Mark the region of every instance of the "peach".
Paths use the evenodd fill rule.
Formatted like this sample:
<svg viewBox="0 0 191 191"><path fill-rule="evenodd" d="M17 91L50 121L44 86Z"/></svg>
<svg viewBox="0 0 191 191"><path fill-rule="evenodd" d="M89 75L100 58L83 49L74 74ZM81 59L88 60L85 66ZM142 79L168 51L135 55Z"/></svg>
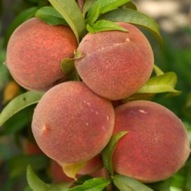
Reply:
<svg viewBox="0 0 191 191"><path fill-rule="evenodd" d="M96 156L88 161L87 162L84 167L82 167L77 174L77 178L79 178L84 175L88 175L103 176L103 174L104 174L102 169L103 165L101 158L101 155L96 155ZM54 182L70 182L74 181L74 179L69 177L63 172L62 168L56 161L52 160L50 166L50 174L53 181Z"/></svg>
<svg viewBox="0 0 191 191"><path fill-rule="evenodd" d="M75 180L71 178L70 178L64 174L64 173L61 166L55 161L53 159L50 164L50 166L49 173L52 180L52 182L56 183L67 182L72 182Z"/></svg>
<svg viewBox="0 0 191 191"><path fill-rule="evenodd" d="M68 76L62 72L61 67L61 63L64 58L71 57L73 56L74 50L77 46L77 41L74 34L71 29L67 26L57 25L59 26L53 26L46 23L37 18L33 18L28 20L22 24L14 31L9 40L7 49L6 62L8 68L14 79L23 87L30 90L36 90L45 91L56 84L66 80Z"/></svg>
<svg viewBox="0 0 191 191"><path fill-rule="evenodd" d="M65 82L55 86L45 93L39 102L34 111L32 123L32 131L35 139L40 148L46 155L60 164L82 163L89 160L101 152L108 142L112 134L114 126L114 111L111 102L93 93L83 82L69 81L70 82Z"/></svg>
<svg viewBox="0 0 191 191"><path fill-rule="evenodd" d="M117 100L125 98L131 95L137 91L149 78L152 72L154 60L154 57L152 49L147 39L139 29L133 25L126 23L118 23L123 27L128 30L128 32L116 31L107 31L95 33L88 33L81 41L77 50L78 54L81 54L81 58L75 60L75 65L77 70L84 83L92 90L99 95L112 100Z"/></svg>
<svg viewBox="0 0 191 191"><path fill-rule="evenodd" d="M103 166L103 163L101 155L97 155L88 161L87 162L83 168L79 170L78 175L85 175L90 174L88 175L95 173L100 170Z"/></svg>
<svg viewBox="0 0 191 191"><path fill-rule="evenodd" d="M119 140L113 154L113 169L119 174L129 176L144 182L154 182L166 179L178 171L185 163L190 153L189 138L186 130L180 119L171 111L165 107L155 102L138 100L127 103L120 106L115 109L115 121L114 134L115 134L121 131L127 131L127 134Z"/></svg>

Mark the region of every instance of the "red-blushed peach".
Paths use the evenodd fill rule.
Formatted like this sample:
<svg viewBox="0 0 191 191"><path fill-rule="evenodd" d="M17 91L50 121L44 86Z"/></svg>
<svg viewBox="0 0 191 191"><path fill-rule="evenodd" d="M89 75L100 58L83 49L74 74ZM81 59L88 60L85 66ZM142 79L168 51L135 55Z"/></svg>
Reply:
<svg viewBox="0 0 191 191"><path fill-rule="evenodd" d="M138 28L131 24L125 23L118 23L123 27L128 30L128 32L116 31L107 31L95 33L94 34L88 33L81 41L77 50L78 54L81 54L81 58L75 60L75 65L78 72L84 83L97 94L111 100L117 100L125 98L131 95L137 91L140 87L144 85L149 78L151 74L153 69L154 57L152 49L147 39L143 34Z"/></svg>
<svg viewBox="0 0 191 191"><path fill-rule="evenodd" d="M72 182L75 180L65 175L62 169L62 168L56 161L52 160L50 163L50 166L49 171L50 177L53 183L59 183L68 182Z"/></svg>
<svg viewBox="0 0 191 191"><path fill-rule="evenodd" d="M155 102L138 100L139 101L132 101L120 106L115 109L115 121L114 134L115 134L121 131L127 131L126 135L120 139L114 151L112 160L114 170L119 174L130 176L143 182L154 182L163 180L168 178L178 171L185 163L190 153L189 138L186 130L180 119L171 111L167 108Z"/></svg>
<svg viewBox="0 0 191 191"><path fill-rule="evenodd" d="M56 161L61 165L63 164L80 163L86 162L101 152L102 150L107 144L112 134L114 126L114 110L111 102L97 95L88 88L83 82L69 81L70 82L65 82L55 86L45 93L37 105L34 111L32 123L32 132L37 143L40 148L47 156Z"/></svg>
<svg viewBox="0 0 191 191"><path fill-rule="evenodd" d="M9 40L7 50L6 60L6 64L10 72L15 80L23 87L30 90L36 90L45 91L55 85L67 79L67 75L62 72L61 67L61 63L63 59L68 57L72 57L77 46L77 41L74 34L71 29L67 26L60 25L54 26L46 23L37 18L33 18L28 20L22 24L14 31Z"/></svg>
<svg viewBox="0 0 191 191"><path fill-rule="evenodd" d="M103 168L103 163L101 155L97 154L99 155L97 155L88 161L87 162L83 168L79 170L80 171L76 174L81 175L88 175L86 174L90 175L97 172L98 171L102 168Z"/></svg>
<svg viewBox="0 0 191 191"><path fill-rule="evenodd" d="M87 162L83 168L79 170L76 176L77 179L84 175L89 175L95 177L100 177L105 175L106 173L106 171L102 170L103 168L103 164L102 162L101 155L98 155L88 161ZM74 179L69 177L64 173L62 168L56 161L52 160L50 164L50 168L49 172L51 177L54 183L55 182L70 182L74 181Z"/></svg>

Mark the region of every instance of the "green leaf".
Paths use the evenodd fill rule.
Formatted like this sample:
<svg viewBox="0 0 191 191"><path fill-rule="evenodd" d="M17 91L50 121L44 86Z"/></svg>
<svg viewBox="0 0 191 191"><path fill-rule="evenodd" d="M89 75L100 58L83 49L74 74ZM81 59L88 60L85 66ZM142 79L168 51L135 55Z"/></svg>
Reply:
<svg viewBox="0 0 191 191"><path fill-rule="evenodd" d="M175 73L173 72L167 72L162 75L156 76L149 79L147 83L144 83L146 84L135 93L161 93L168 92L178 94L181 92L175 89L174 88L177 82L177 77Z"/></svg>
<svg viewBox="0 0 191 191"><path fill-rule="evenodd" d="M9 26L5 35L5 45L6 45L11 35L16 28L24 22L29 19L33 17L34 17L35 13L38 9L37 7L32 7L24 10L20 13L18 15L12 22Z"/></svg>
<svg viewBox="0 0 191 191"><path fill-rule="evenodd" d="M39 179L32 169L32 167L30 166L28 166L27 171L27 180L30 187L33 191L48 191L49 185L45 183L40 179Z"/></svg>
<svg viewBox="0 0 191 191"><path fill-rule="evenodd" d="M67 189L67 191L101 191L105 188L111 183L109 179L105 178L93 178L91 179L90 179L86 181L81 185L77 186L73 188Z"/></svg>
<svg viewBox="0 0 191 191"><path fill-rule="evenodd" d="M83 7L83 16L85 17L86 14L92 6L96 1L97 0L86 0Z"/></svg>
<svg viewBox="0 0 191 191"><path fill-rule="evenodd" d="M92 6L89 10L87 14L87 23L91 25L92 24L97 20L99 16L110 11L114 10L119 7L126 4L126 3L130 1L131 0L103 0L105 1L101 0L97 0Z"/></svg>
<svg viewBox="0 0 191 191"><path fill-rule="evenodd" d="M104 31L117 30L125 32L127 32L127 29L124 28L118 25L118 24L111 21L105 20L100 20L95 23L91 25L88 25L87 23L87 29L90 33L94 33Z"/></svg>
<svg viewBox="0 0 191 191"><path fill-rule="evenodd" d="M128 133L127 131L123 131L118 133L117 134L112 136L109 142L102 152L102 154L104 166L108 171L111 175L113 175L113 171L112 158L113 153L119 140Z"/></svg>
<svg viewBox="0 0 191 191"><path fill-rule="evenodd" d="M172 182L172 178L168 178L170 179L167 179L163 181L152 183L148 184L149 187L153 189L155 190L153 191L170 191L171 190L170 187Z"/></svg>
<svg viewBox="0 0 191 191"><path fill-rule="evenodd" d="M18 96L9 102L0 114L0 126L1 126L9 119L14 115L20 111L34 104L38 103L38 102L44 93L40 92L30 91L27 92L22 94Z"/></svg>
<svg viewBox="0 0 191 191"><path fill-rule="evenodd" d="M158 66L154 65L154 68L153 68L156 74L156 76L163 75L164 73Z"/></svg>
<svg viewBox="0 0 191 191"><path fill-rule="evenodd" d="M47 167L49 160L48 158L43 155L19 155L14 157L13 157L8 160L7 162L11 178L12 177L16 177L24 175L26 172L27 166L30 165L31 165L33 169L37 170L41 170Z"/></svg>
<svg viewBox="0 0 191 191"><path fill-rule="evenodd" d="M50 6L46 6L41 8L36 12L35 16L43 20L47 23L53 25L68 25L67 23L62 16L63 15L61 15L55 10L56 9Z"/></svg>
<svg viewBox="0 0 191 191"><path fill-rule="evenodd" d="M155 20L148 16L142 13L132 9L124 9L118 8L120 9L117 9L108 13L104 14L100 19L104 19L113 21L118 22L126 22L137 25L144 28L153 33L155 37L156 37L160 44L162 44L162 38L160 34L159 27Z"/></svg>
<svg viewBox="0 0 191 191"><path fill-rule="evenodd" d="M64 191L68 188L74 183L70 182L72 183L66 183L52 184L48 184L44 182L36 175L31 166L28 166L27 171L27 181L30 187L31 190L32 188L32 191Z"/></svg>
<svg viewBox="0 0 191 191"><path fill-rule="evenodd" d="M116 175L112 177L113 182L116 187L121 191L155 191L153 190L139 181L136 180L127 176L120 175Z"/></svg>
<svg viewBox="0 0 191 191"><path fill-rule="evenodd" d="M28 107L24 109L19 112L13 116L8 120L5 122L2 129L0 129L0 135L14 134L15 133L19 131L31 123L33 112L33 107L31 108L32 107Z"/></svg>
<svg viewBox="0 0 191 191"><path fill-rule="evenodd" d="M79 42L82 37L86 34L86 27L85 20L82 13L77 4L75 1L76 0L69 0L71 1L65 0L49 0L49 1L56 10L61 14L73 31L78 41Z"/></svg>

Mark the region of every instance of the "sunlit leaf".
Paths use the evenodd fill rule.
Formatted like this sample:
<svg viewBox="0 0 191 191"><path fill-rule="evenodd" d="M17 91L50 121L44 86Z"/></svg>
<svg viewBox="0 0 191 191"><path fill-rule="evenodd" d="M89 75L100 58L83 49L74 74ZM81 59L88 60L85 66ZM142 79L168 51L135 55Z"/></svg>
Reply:
<svg viewBox="0 0 191 191"><path fill-rule="evenodd" d="M49 0L49 1L56 10L61 14L73 31L78 41L79 42L82 37L86 34L86 27L85 20L82 13L77 4L75 0L69 0L71 1L65 0Z"/></svg>
<svg viewBox="0 0 191 191"><path fill-rule="evenodd" d="M162 38L160 34L159 27L155 20L152 18L142 13L132 9L120 9L120 8L105 14L100 18L103 19L119 22L126 22L140 26L146 29L154 34L154 35L158 40L161 45L162 43Z"/></svg>
<svg viewBox="0 0 191 191"><path fill-rule="evenodd" d="M30 187L33 191L48 191L49 185L45 183L39 178L37 176L32 169L31 166L28 166L27 171L27 180Z"/></svg>
<svg viewBox="0 0 191 191"><path fill-rule="evenodd" d="M127 29L126 29L111 21L105 20L100 20L91 25L87 25L87 29L90 33L94 33L104 31L117 30L125 32L127 32Z"/></svg>
<svg viewBox="0 0 191 191"><path fill-rule="evenodd" d="M110 11L114 10L119 7L126 4L126 3L130 1L131 0L103 0L105 1L101 0L97 0L92 6L89 10L87 14L87 20L88 24L92 24L97 20L99 16Z"/></svg>
<svg viewBox="0 0 191 191"><path fill-rule="evenodd" d="M53 25L57 25L61 24L64 25L68 25L67 23L62 16L63 15L61 15L55 10L56 9L50 6L46 6L41 8L35 13L35 16L43 20L47 23Z"/></svg>
<svg viewBox="0 0 191 191"><path fill-rule="evenodd" d="M63 162L62 167L64 174L65 174L69 177L73 179L76 179L76 176L80 169L81 169L85 166L86 162L81 162L83 163L72 163L74 164L70 163L64 163Z"/></svg>
<svg viewBox="0 0 191 191"><path fill-rule="evenodd" d="M14 115L25 108L34 104L38 103L43 94L42 92L29 91L27 92L22 94L18 96L9 102L0 114L0 126L1 126L9 119Z"/></svg>
<svg viewBox="0 0 191 191"><path fill-rule="evenodd" d="M119 175L114 175L112 178L114 184L119 190L120 191L155 191L153 190L147 186L140 182L134 179L127 176Z"/></svg>
<svg viewBox="0 0 191 191"><path fill-rule="evenodd" d="M175 73L173 72L167 72L162 75L156 76L149 79L147 83L144 83L146 84L135 93L161 93L168 92L178 94L181 92L179 91L174 88L177 82L177 77Z"/></svg>
<svg viewBox="0 0 191 191"><path fill-rule="evenodd" d="M105 168L106 168L111 175L113 174L112 156L117 144L120 139L128 133L127 131L123 131L118 133L117 134L112 136L109 142L102 152L102 155Z"/></svg>
<svg viewBox="0 0 191 191"><path fill-rule="evenodd" d="M156 76L163 75L164 73L158 66L154 65L154 70L156 74Z"/></svg>

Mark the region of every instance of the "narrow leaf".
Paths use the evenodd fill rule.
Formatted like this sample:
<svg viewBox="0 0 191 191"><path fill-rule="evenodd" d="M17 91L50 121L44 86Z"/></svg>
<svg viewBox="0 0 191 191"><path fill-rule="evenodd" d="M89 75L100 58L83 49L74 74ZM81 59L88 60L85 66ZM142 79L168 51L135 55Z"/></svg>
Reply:
<svg viewBox="0 0 191 191"><path fill-rule="evenodd" d="M44 93L40 92L29 91L27 92L22 94L18 96L8 103L7 105L0 114L0 126L1 126L9 119L14 115L23 109L34 104L38 103L43 94Z"/></svg>
<svg viewBox="0 0 191 191"><path fill-rule="evenodd" d="M121 191L155 191L153 190L139 181L136 180L127 176L120 175L116 175L112 177L113 182L116 187Z"/></svg>
<svg viewBox="0 0 191 191"><path fill-rule="evenodd" d="M158 66L154 65L154 70L156 74L156 76L163 75L164 73Z"/></svg>
<svg viewBox="0 0 191 191"><path fill-rule="evenodd" d="M177 77L175 73L173 72L168 72L158 76L150 78L148 82L141 88L135 93L162 93L167 92L179 94L181 92L174 88L177 82Z"/></svg>
<svg viewBox="0 0 191 191"><path fill-rule="evenodd" d="M68 189L67 191L101 191L105 188L111 183L109 179L103 178L93 178L91 179L90 179L86 181L81 185L77 186L73 188Z"/></svg>
<svg viewBox="0 0 191 191"><path fill-rule="evenodd" d="M105 167L112 176L113 174L113 169L112 160L112 156L118 142L121 138L127 134L127 131L123 131L118 133L117 134L112 136L108 144L102 152L103 162Z"/></svg>
<svg viewBox="0 0 191 191"><path fill-rule="evenodd" d="M85 17L86 14L92 6L96 1L97 0L86 0L83 7L83 16Z"/></svg>
<svg viewBox="0 0 191 191"><path fill-rule="evenodd" d="M49 185L48 185L45 183L40 179L39 179L32 169L31 166L28 166L27 171L27 180L30 187L33 191L48 191Z"/></svg>
<svg viewBox="0 0 191 191"><path fill-rule="evenodd" d="M46 6L41 8L36 12L35 16L43 20L47 23L53 25L58 25L62 24L63 25L67 25L67 23L62 16L62 15L55 10L56 9L50 6Z"/></svg>
<svg viewBox="0 0 191 191"><path fill-rule="evenodd" d="M95 23L91 25L87 25L87 29L90 33L94 33L104 31L118 30L120 31L127 32L127 29L124 28L118 25L118 24L111 21L105 20L100 20Z"/></svg>
<svg viewBox="0 0 191 191"><path fill-rule="evenodd" d="M126 22L140 26L144 28L153 33L155 37L156 37L160 44L162 44L162 38L160 34L159 27L155 20L148 16L142 13L132 9L128 9L128 8L126 9L117 9L108 13L104 14L101 18L101 19L112 20L110 21L121 22Z"/></svg>
<svg viewBox="0 0 191 191"><path fill-rule="evenodd" d="M93 24L98 18L101 15L110 11L114 10L130 1L131 0L103 0L105 1L101 0L97 0L92 6L89 10L87 16L87 21L89 24Z"/></svg>
<svg viewBox="0 0 191 191"><path fill-rule="evenodd" d="M75 1L76 0L69 0L71 1L65 0L49 0L49 1L56 10L61 14L73 31L78 41L79 42L82 37L86 34L86 27L85 20L80 9Z"/></svg>

